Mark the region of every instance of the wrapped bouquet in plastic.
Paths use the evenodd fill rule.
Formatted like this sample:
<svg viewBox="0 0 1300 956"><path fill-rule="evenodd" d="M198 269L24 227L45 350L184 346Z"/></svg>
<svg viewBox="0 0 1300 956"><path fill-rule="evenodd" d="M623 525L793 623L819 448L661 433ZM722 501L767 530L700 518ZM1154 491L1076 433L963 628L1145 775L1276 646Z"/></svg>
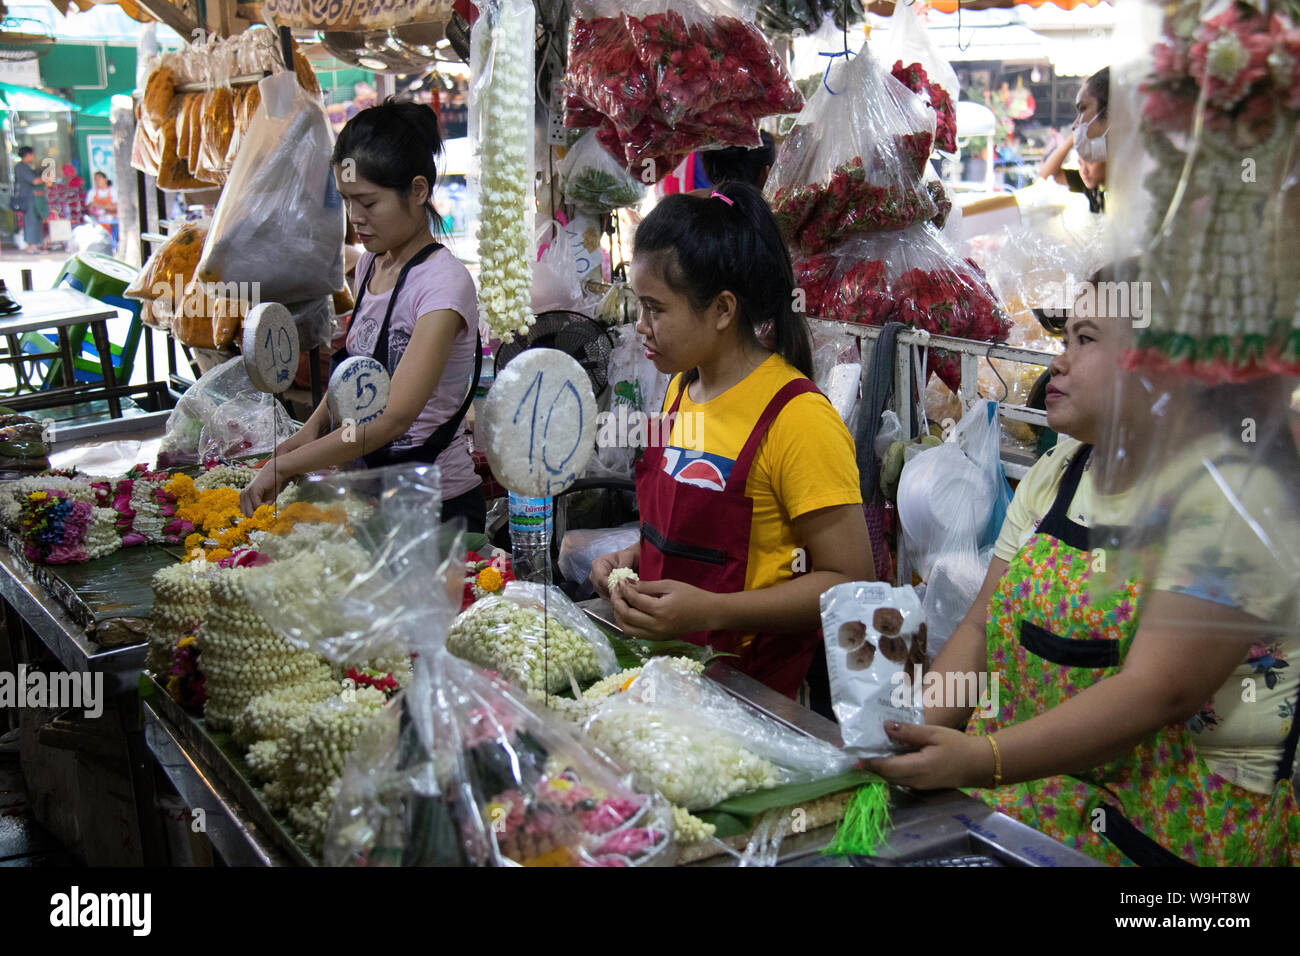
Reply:
<svg viewBox="0 0 1300 956"><path fill-rule="evenodd" d="M833 63L822 86L810 100L780 150L764 191L788 245L809 256L855 235L896 230L933 219L938 212L937 202L923 180L935 137L935 115L920 98L882 68L864 46L855 56Z"/></svg>
<svg viewBox="0 0 1300 956"><path fill-rule="evenodd" d="M341 511L346 521L321 527L312 573L331 583L291 601L276 601L261 611L268 625L292 645L325 658L350 675L341 694L322 684L301 685L291 700L271 695L250 701L235 729L253 744L249 760L271 778L267 798L287 807L292 822L305 832L321 835L325 863L337 865L532 865L625 866L673 861L671 813L662 798L636 785L557 716L534 709L521 691L449 654L444 642L463 589L465 550L455 529L426 520L439 509L438 468L416 464L313 479L304 484L300 500L318 508ZM401 691L384 701L391 688L365 681L359 663L393 655L414 655L414 672ZM276 563L298 563L281 554Z"/></svg>
<svg viewBox="0 0 1300 956"><path fill-rule="evenodd" d="M690 151L711 146L757 146L761 143L755 122L765 116L798 111L804 103L780 59L754 23L751 4L729 0L643 0L628 7L605 0L584 0L576 10L566 74L566 125L572 128L597 127L596 140L626 169L644 183L658 182Z"/></svg>
<svg viewBox="0 0 1300 956"><path fill-rule="evenodd" d="M633 770L642 774L670 801L688 810L706 809L738 793L830 777L852 768L854 759L829 743L801 734L738 701L713 681L667 657L648 662L629 687L609 698L586 720L585 729L595 742Z"/></svg>
<svg viewBox="0 0 1300 956"><path fill-rule="evenodd" d="M621 157L617 161L600 143L594 130L583 134L569 149L557 167L562 191L565 197L586 212L605 213L621 207L638 205L645 195L645 184L625 171Z"/></svg>
<svg viewBox="0 0 1300 956"><path fill-rule="evenodd" d="M961 259L932 225L926 223L901 232L856 237L824 253L796 258L794 265L796 287L804 291L808 314L823 319L878 326L895 320L935 334L991 342L1005 341L1011 328L1010 320L974 261ZM949 356L938 356L934 369L953 391L958 390L960 374L956 360Z"/></svg>
<svg viewBox="0 0 1300 956"><path fill-rule="evenodd" d="M616 656L605 635L557 588L546 589L543 585L511 580L500 595L490 595L478 601L456 618L447 637L446 648L453 654L501 675L525 691L540 690L552 693L608 675L615 670Z"/></svg>

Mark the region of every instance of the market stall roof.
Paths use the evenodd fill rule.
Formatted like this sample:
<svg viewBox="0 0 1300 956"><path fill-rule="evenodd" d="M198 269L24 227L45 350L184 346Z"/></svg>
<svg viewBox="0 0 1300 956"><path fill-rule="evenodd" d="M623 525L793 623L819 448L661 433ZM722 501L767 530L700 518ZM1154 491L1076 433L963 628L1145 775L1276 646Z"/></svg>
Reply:
<svg viewBox="0 0 1300 956"><path fill-rule="evenodd" d="M89 10L97 4L117 5L131 18L140 22L150 22L156 19L145 8L133 0L49 0L55 9L65 16L73 12Z"/></svg>
<svg viewBox="0 0 1300 956"><path fill-rule="evenodd" d="M68 101L34 88L5 83L0 83L0 102L7 110L15 112L76 112L79 107Z"/></svg>
<svg viewBox="0 0 1300 956"><path fill-rule="evenodd" d="M1037 8L1050 4L1068 10L1083 6L1088 7L1107 6L1112 5L1112 0L960 0L961 10L980 10L992 8L1010 8L1016 6L1025 6ZM958 11L958 0L928 0L925 6L937 12L954 13ZM894 4L889 0L878 0L867 7L871 12L886 15L892 12Z"/></svg>

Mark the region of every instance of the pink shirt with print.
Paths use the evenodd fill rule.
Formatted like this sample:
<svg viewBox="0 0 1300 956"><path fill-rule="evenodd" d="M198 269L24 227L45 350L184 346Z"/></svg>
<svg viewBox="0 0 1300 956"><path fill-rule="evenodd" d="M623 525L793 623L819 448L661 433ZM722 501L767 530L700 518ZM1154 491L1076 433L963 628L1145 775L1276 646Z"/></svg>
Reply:
<svg viewBox="0 0 1300 956"><path fill-rule="evenodd" d="M440 310L454 310L464 321L464 327L458 330L444 372L428 403L416 418L407 432L392 443L391 451L404 451L424 442L438 426L450 419L461 405L473 374L478 312L475 286L467 268L444 247L410 270L401 289L389 326L387 368L394 373L409 343L418 317ZM467 426L463 424L454 439L438 458L444 501L465 493L482 483L472 464L467 443ZM367 288L359 311L353 315L346 342L349 355L372 355L392 291L376 293ZM366 275L374 256L364 252L356 266L356 276Z"/></svg>

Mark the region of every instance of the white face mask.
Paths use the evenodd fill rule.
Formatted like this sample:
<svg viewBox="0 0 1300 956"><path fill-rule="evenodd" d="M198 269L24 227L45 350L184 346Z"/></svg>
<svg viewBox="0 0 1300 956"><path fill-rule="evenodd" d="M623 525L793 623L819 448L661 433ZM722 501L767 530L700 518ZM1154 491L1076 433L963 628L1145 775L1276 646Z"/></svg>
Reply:
<svg viewBox="0 0 1300 956"><path fill-rule="evenodd" d="M1096 138L1088 138L1086 130L1090 123L1076 127L1073 132L1074 146L1080 160L1087 162L1101 162L1107 160L1106 133Z"/></svg>

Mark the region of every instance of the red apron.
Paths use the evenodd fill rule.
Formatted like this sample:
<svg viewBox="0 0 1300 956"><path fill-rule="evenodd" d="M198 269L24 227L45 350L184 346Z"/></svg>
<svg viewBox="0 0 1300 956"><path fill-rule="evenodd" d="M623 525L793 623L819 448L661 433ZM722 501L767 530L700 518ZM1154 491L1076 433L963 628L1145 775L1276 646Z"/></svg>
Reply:
<svg viewBox="0 0 1300 956"><path fill-rule="evenodd" d="M685 386L679 391L662 428L656 431L636 468L636 487L642 534L639 576L645 580L673 579L716 593L734 593L745 589L754 500L746 495L747 478L757 450L772 421L792 398L808 392L821 394L812 382L802 377L785 385L771 400L754 426L721 491L681 482L664 470L664 446L658 440L668 441ZM802 685L821 640L820 628L801 632L759 633L749 642L737 631L697 632L680 636L684 641L739 655L736 667L776 691L793 698Z"/></svg>

